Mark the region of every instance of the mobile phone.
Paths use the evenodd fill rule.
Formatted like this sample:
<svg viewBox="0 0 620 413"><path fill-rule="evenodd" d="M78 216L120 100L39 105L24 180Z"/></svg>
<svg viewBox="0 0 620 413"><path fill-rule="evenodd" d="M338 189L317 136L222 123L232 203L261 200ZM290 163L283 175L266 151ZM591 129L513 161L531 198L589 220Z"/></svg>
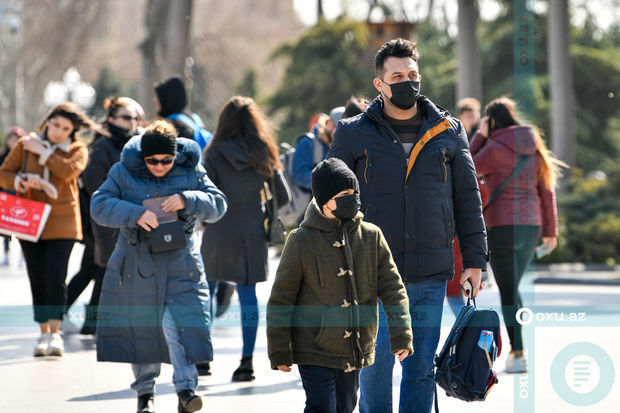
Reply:
<svg viewBox="0 0 620 413"><path fill-rule="evenodd" d="M539 259L547 255L551 252L551 247L547 245L543 244L542 244L537 247L536 248L536 255L537 259Z"/></svg>

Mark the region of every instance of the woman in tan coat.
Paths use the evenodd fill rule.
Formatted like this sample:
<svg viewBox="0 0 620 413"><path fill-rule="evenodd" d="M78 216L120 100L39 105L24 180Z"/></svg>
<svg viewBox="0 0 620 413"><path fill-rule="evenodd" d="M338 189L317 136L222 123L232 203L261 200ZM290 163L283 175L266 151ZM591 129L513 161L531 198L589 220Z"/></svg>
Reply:
<svg viewBox="0 0 620 413"><path fill-rule="evenodd" d="M76 141L75 133L85 127L95 126L76 104L68 102L56 107L50 112L35 133L21 137L0 167L0 187L15 188L19 196L51 204L51 211L45 227L38 242L19 241L26 261L33 300L35 321L40 325L41 334L34 351L35 356L53 355L60 356L64 353L63 341L59 333L59 326L66 310L67 290L65 282L69 257L75 241L82 239L82 233L78 195L78 177L87 165L88 153L86 145Z"/></svg>

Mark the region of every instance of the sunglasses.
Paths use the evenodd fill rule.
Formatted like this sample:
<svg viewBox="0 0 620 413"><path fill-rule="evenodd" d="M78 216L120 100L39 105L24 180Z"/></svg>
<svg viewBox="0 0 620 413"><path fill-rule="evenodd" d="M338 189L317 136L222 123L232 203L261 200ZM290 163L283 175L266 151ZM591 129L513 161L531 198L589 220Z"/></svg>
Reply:
<svg viewBox="0 0 620 413"><path fill-rule="evenodd" d="M161 163L164 166L172 164L174 160L173 158L169 157L161 159L149 158L145 158L145 163L149 165L155 166Z"/></svg>
<svg viewBox="0 0 620 413"><path fill-rule="evenodd" d="M125 114L121 114L123 115L118 115L114 117L116 118L120 118L127 121L136 121L138 120L137 116L133 115Z"/></svg>

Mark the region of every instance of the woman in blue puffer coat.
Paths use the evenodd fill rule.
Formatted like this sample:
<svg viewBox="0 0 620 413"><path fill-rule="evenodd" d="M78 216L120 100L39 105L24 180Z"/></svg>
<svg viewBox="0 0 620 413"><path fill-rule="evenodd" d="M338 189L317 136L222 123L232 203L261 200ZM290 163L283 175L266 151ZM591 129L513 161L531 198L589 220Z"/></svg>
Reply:
<svg viewBox="0 0 620 413"><path fill-rule="evenodd" d="M91 201L91 217L100 225L120 228L120 234L108 264L102 287L97 328L97 356L99 361L106 361L131 363L136 380L131 386L138 394L138 412L153 412L155 378L159 375L161 362L172 363L174 370L173 380L179 399L179 412L194 412L202 408L202 400L194 393L197 383L196 362L212 360L212 348L209 332L210 319L209 296L196 228L196 221L215 222L223 216L227 208L226 197L209 179L200 163L200 148L194 141L177 137L174 128L165 121L156 121L146 129L143 135L132 138L123 149L120 162L112 167L106 180L94 194ZM176 212L184 231L186 247L162 252L150 252L149 237L159 225L157 215L142 205L144 200L165 197L160 207L167 214Z"/></svg>

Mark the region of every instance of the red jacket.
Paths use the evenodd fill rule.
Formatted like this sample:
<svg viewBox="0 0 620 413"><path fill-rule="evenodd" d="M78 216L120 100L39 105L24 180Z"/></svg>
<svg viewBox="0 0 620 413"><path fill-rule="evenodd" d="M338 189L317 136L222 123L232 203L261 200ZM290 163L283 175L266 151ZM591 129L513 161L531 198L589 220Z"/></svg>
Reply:
<svg viewBox="0 0 620 413"><path fill-rule="evenodd" d="M542 236L547 237L557 236L557 215L555 195L554 191L546 188L543 182L538 179L542 157L537 151L533 129L528 126L515 126L492 132L488 140L478 132L472 141L470 148L476 168L478 174L483 176L490 194L511 174L518 162L521 155L531 155L519 174L491 204L485 212L484 216L487 227L514 225L542 225Z"/></svg>

